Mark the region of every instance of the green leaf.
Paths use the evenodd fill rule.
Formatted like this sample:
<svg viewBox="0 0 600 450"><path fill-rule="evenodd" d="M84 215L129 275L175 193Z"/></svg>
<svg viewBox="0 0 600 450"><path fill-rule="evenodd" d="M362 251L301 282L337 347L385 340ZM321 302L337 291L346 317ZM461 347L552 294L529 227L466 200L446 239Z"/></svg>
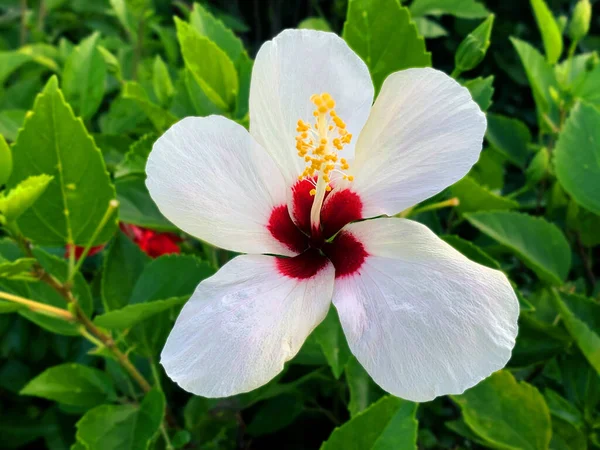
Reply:
<svg viewBox="0 0 600 450"><path fill-rule="evenodd" d="M185 68L181 71L175 87L176 91L172 104L171 110L177 117L183 117L191 115L200 116L206 116L212 114L223 114L222 110L212 103L195 80L189 69Z"/></svg>
<svg viewBox="0 0 600 450"><path fill-rule="evenodd" d="M8 180L11 174L13 165L12 158L12 153L2 134L0 134L0 186L4 185Z"/></svg>
<svg viewBox="0 0 600 450"><path fill-rule="evenodd" d="M465 213L486 210L507 210L519 208L519 203L513 200L498 195L479 185L471 176L466 176L450 187L451 194L459 199L460 203L456 208L460 213Z"/></svg>
<svg viewBox="0 0 600 450"><path fill-rule="evenodd" d="M13 109L9 110L0 111L0 134L3 135L10 141L14 141L17 137L18 131L22 126L25 119L26 111L22 109Z"/></svg>
<svg viewBox="0 0 600 450"><path fill-rule="evenodd" d="M249 98L251 75L254 61L244 52L238 62L236 67L238 71L239 83L239 90L236 102L236 107L234 116L239 119L243 119L248 117L249 105Z"/></svg>
<svg viewBox="0 0 600 450"><path fill-rule="evenodd" d="M567 92L579 89L586 81L600 61L597 52L592 52L590 53L584 53L566 59L554 67L557 79L562 89Z"/></svg>
<svg viewBox="0 0 600 450"><path fill-rule="evenodd" d="M234 114L236 118L242 118L248 113L248 105L250 78L253 62L248 55L241 40L220 20L216 18L201 5L195 2L190 18L190 24L200 35L205 37L216 44L219 48L225 52L234 65L237 72L239 85ZM197 95L191 94L193 103L197 103L196 99ZM188 84L192 83L197 86L196 82L192 80L188 80ZM194 90L194 86L190 86L190 90ZM205 106L198 109L202 110L206 109Z"/></svg>
<svg viewBox="0 0 600 450"><path fill-rule="evenodd" d="M460 18L471 19L484 18L490 14L488 10L480 3L474 0L415 0L410 7L411 14L414 16L433 15L437 16L447 14L453 15Z"/></svg>
<svg viewBox="0 0 600 450"><path fill-rule="evenodd" d="M135 19L132 14L127 4L127 0L109 0L111 6L113 10L115 15L123 27L127 32L132 40L136 40L135 25Z"/></svg>
<svg viewBox="0 0 600 450"><path fill-rule="evenodd" d="M474 433L467 425L462 418L455 420L446 422L444 425L449 429L460 436L465 438L475 443L488 448L498 448L503 449L503 446L496 446L487 442Z"/></svg>
<svg viewBox="0 0 600 450"><path fill-rule="evenodd" d="M138 407L130 404L122 405L101 405L87 412L76 424L77 432L76 437L78 442L85 446L89 450L147 450L151 442L158 432L164 415L165 407L164 395L157 390L151 390L144 398Z"/></svg>
<svg viewBox="0 0 600 450"><path fill-rule="evenodd" d="M49 368L32 380L21 390L20 394L41 397L67 405L91 408L106 402L116 400L116 394L110 378L103 372L97 369L79 364L69 363Z"/></svg>
<svg viewBox="0 0 600 450"><path fill-rule="evenodd" d="M600 111L595 108L584 103L580 103L574 107L560 135L555 150L554 157L556 175L563 188L572 196L577 203L596 214L600 214Z"/></svg>
<svg viewBox="0 0 600 450"><path fill-rule="evenodd" d="M25 309L19 311L20 315L25 317L39 326L48 330L54 333L66 335L79 335L77 324L68 323L62 320L41 315ZM64 283L68 280L69 266L65 260L56 256L52 255L37 247L33 247L33 252L34 256L45 271L54 276L59 282ZM65 298L45 283L30 283L28 286L29 291L27 297L39 302L60 308L67 309L68 305ZM73 285L72 292L80 307L87 316L91 315L93 308L93 300L90 292L89 287L82 274L78 271L73 280Z"/></svg>
<svg viewBox="0 0 600 450"><path fill-rule="evenodd" d="M298 395L288 394L284 394L268 400L267 400L259 406L257 411L247 428L247 432L252 436L259 436L275 432L292 424L297 417L304 411L304 405L302 399Z"/></svg>
<svg viewBox="0 0 600 450"><path fill-rule="evenodd" d="M138 280L131 295L129 305L144 304L173 297L188 297L193 293L200 281L212 275L216 271L213 267L191 255L164 255L150 262L145 268ZM152 321L141 322L132 327L128 335L128 339L134 346L137 352L147 357L154 357L162 348L167 337L171 330L180 308L175 306L154 317Z"/></svg>
<svg viewBox="0 0 600 450"><path fill-rule="evenodd" d="M32 60L31 56L15 51L2 51L0 54L0 87L4 84L5 80L14 72L26 63Z"/></svg>
<svg viewBox="0 0 600 450"><path fill-rule="evenodd" d="M600 229L600 215L594 214L579 206L576 202L571 200L569 203L567 211L567 224L568 228L577 232L579 236L582 245L586 247L593 247L600 244L600 234L596 231Z"/></svg>
<svg viewBox="0 0 600 450"><path fill-rule="evenodd" d="M366 409L385 394L383 390L374 382L370 376L354 356L352 355L345 366L345 376L348 386L350 394L350 399L348 403L348 407L351 417L355 417L357 414Z"/></svg>
<svg viewBox="0 0 600 450"><path fill-rule="evenodd" d="M452 396L453 400L460 406L465 422L473 432L493 446L509 449L536 450L547 450L551 437L551 424L550 413L543 397L535 387L525 382L517 382L513 376L507 371L499 371L459 396Z"/></svg>
<svg viewBox="0 0 600 450"><path fill-rule="evenodd" d="M107 68L104 57L97 47L100 35L96 32L80 42L67 59L63 72L63 86L65 98L72 106L76 114L80 116L85 120L91 118L99 108L105 93L105 84Z"/></svg>
<svg viewBox="0 0 600 450"><path fill-rule="evenodd" d="M12 280L33 281L37 279L30 273L36 261L34 258L20 258L15 261L5 261L0 256L0 278Z"/></svg>
<svg viewBox="0 0 600 450"><path fill-rule="evenodd" d="M494 269L500 269L500 264L479 247L474 244L473 243L455 235L445 235L440 237L440 238L471 260L475 262Z"/></svg>
<svg viewBox="0 0 600 450"><path fill-rule="evenodd" d="M529 313L521 313L519 320L519 332L517 337L516 344L511 357L510 364L513 367L525 367L542 362L546 362L553 357L563 353L572 343L570 336L562 329L545 323L540 320L536 319L534 315Z"/></svg>
<svg viewBox="0 0 600 450"><path fill-rule="evenodd" d="M534 156L526 170L526 177L528 183L533 185L539 182L546 177L549 171L550 165L550 154L547 148L542 147Z"/></svg>
<svg viewBox="0 0 600 450"><path fill-rule="evenodd" d="M558 62L563 49L562 33L553 15L544 0L530 0L538 27L542 36L547 60L549 64L554 64Z"/></svg>
<svg viewBox="0 0 600 450"><path fill-rule="evenodd" d="M220 49L224 51L232 62L237 66L240 58L245 51L242 41L228 28L224 25L222 21L216 18L199 3L194 3L193 9L190 15L190 24L200 35L205 37L216 44Z"/></svg>
<svg viewBox="0 0 600 450"><path fill-rule="evenodd" d="M419 34L408 9L401 6L399 0L350 0L346 20L343 31L343 38L348 44L367 64L377 93L387 76L394 72L411 67L427 67L431 65L431 54L426 49L424 40Z"/></svg>
<svg viewBox="0 0 600 450"><path fill-rule="evenodd" d="M548 388L547 387L544 391L546 402L550 410L551 415L571 424L577 428L581 429L586 425L582 414L577 407L561 396L556 392Z"/></svg>
<svg viewBox="0 0 600 450"><path fill-rule="evenodd" d="M523 169L527 162L530 152L528 146L531 142L532 138L531 134L527 126L520 120L497 114L489 113L487 115L488 126L486 134L486 138L489 143L496 150L503 154L510 162Z"/></svg>
<svg viewBox="0 0 600 450"><path fill-rule="evenodd" d="M177 118L170 113L170 112L151 102L146 92L142 86L136 82L128 81L123 85L123 98L135 101L136 103L152 123L158 133L162 133L168 129L173 124L177 121Z"/></svg>
<svg viewBox="0 0 600 450"><path fill-rule="evenodd" d="M0 300L0 314L7 314L16 312L26 307L23 307L25 306L19 304L10 302L8 301Z"/></svg>
<svg viewBox="0 0 600 450"><path fill-rule="evenodd" d="M519 303L521 313L522 312L532 312L536 310L536 307L529 302L522 294L522 293L517 290L515 290Z"/></svg>
<svg viewBox="0 0 600 450"><path fill-rule="evenodd" d="M565 280L571 265L571 250L569 244L561 230L553 224L539 217L534 217L522 213L502 211L496 212L481 212L464 215L470 223L484 233L510 249L530 268L543 280L551 284L560 285Z"/></svg>
<svg viewBox="0 0 600 450"><path fill-rule="evenodd" d="M472 168L468 175L474 179L478 183L482 186L494 191L498 190L499 192L504 186L504 177L505 173L504 168L505 159L503 155L492 148L482 150L479 160L477 162Z"/></svg>
<svg viewBox="0 0 600 450"><path fill-rule="evenodd" d="M328 440L321 445L321 450L376 450L417 449L416 443L418 422L415 417L417 408L417 404L391 396L386 396L333 431Z"/></svg>
<svg viewBox="0 0 600 450"><path fill-rule="evenodd" d="M349 348L337 314L337 310L332 306L329 311L326 317L313 332L313 333L323 352L336 379L339 379L344 370L344 367L352 355Z"/></svg>
<svg viewBox="0 0 600 450"><path fill-rule="evenodd" d="M460 72L464 72L472 69L479 65L484 58L490 45L490 39L495 16L492 13L489 17L463 39L455 54L455 61L456 69Z"/></svg>
<svg viewBox="0 0 600 450"><path fill-rule="evenodd" d="M554 70L537 50L529 44L511 36L511 41L519 56L531 88L536 105L538 117L538 121L547 128L547 121L550 120L556 127L559 121L559 111L557 106L552 98L551 90L559 91L558 82Z"/></svg>
<svg viewBox="0 0 600 450"><path fill-rule="evenodd" d="M114 188L106 171L102 155L87 132L81 120L76 118L59 89L56 77L52 77L36 99L31 116L26 119L24 128L20 131L13 148L14 168L8 187L13 187L33 175L48 174L55 177L38 201L18 219L18 224L23 234L40 245L62 245L69 243L82 246L88 244L115 193ZM108 221L91 245L98 245L107 241L114 232L117 219Z"/></svg>
<svg viewBox="0 0 600 450"><path fill-rule="evenodd" d="M152 79L154 92L158 100L161 105L167 105L174 94L174 89L167 66L159 55L157 55L154 60L153 69L153 77Z"/></svg>
<svg viewBox="0 0 600 450"><path fill-rule="evenodd" d="M113 242L105 256L101 282L101 295L104 308L106 312L117 310L126 306L128 303L136 283L144 270L150 259L146 254L123 233L119 232L116 236Z"/></svg>
<svg viewBox="0 0 600 450"><path fill-rule="evenodd" d="M572 94L577 98L581 99L597 108L600 108L600 64L597 64L594 69L585 76L582 82L575 87Z"/></svg>
<svg viewBox="0 0 600 450"><path fill-rule="evenodd" d="M185 64L192 74L195 80L210 100L224 111L230 111L234 109L239 88L238 77L234 64L225 52L209 39L201 35L190 25L175 18L177 34ZM210 60L210 64L205 63Z"/></svg>
<svg viewBox="0 0 600 450"><path fill-rule="evenodd" d="M110 74L114 75L119 82L123 81L122 70L121 65L119 61L115 55L114 55L107 49L101 45L97 45L97 49L102 56L106 65L106 69Z"/></svg>
<svg viewBox="0 0 600 450"><path fill-rule="evenodd" d="M162 231L174 231L178 229L163 216L149 194L145 182L145 174L132 174L115 180L115 185L117 192L117 197L120 203L120 220L123 222Z"/></svg>
<svg viewBox="0 0 600 450"><path fill-rule="evenodd" d="M214 274L216 270L209 264L191 255L173 255L164 255L151 261L145 268L138 280L131 294L129 304L136 304L176 297L188 296L192 294L200 281Z"/></svg>
<svg viewBox="0 0 600 450"><path fill-rule="evenodd" d="M425 38L436 38L445 36L448 34L445 28L444 28L436 22L428 19L424 17L414 17L413 19L417 27L418 33Z"/></svg>
<svg viewBox="0 0 600 450"><path fill-rule="evenodd" d="M150 133L143 136L138 140L132 144L124 159L118 166L115 172L115 177L122 177L131 174L144 174L147 160L153 145L157 138L157 137L154 133Z"/></svg>
<svg viewBox="0 0 600 450"><path fill-rule="evenodd" d="M298 24L297 29L308 29L322 31L331 32L332 30L330 24L324 18L320 17L307 17Z"/></svg>
<svg viewBox="0 0 600 450"><path fill-rule="evenodd" d="M592 300L582 296L561 292L560 295L555 292L553 297L559 310L565 326L575 341L586 358L595 370L600 374L600 337L598 333L600 332L600 304Z"/></svg>
<svg viewBox="0 0 600 450"><path fill-rule="evenodd" d="M562 382L567 399L572 402L584 413L584 417L591 417L600 401L600 377L594 368L593 369L583 355L579 352L572 352L564 356L559 361L559 365Z"/></svg>
<svg viewBox="0 0 600 450"><path fill-rule="evenodd" d="M9 222L13 222L25 213L28 209L32 207L39 198L46 190L53 177L43 174L35 176L30 176L13 188L7 194L3 192L0 193L0 224L4 221Z"/></svg>
<svg viewBox="0 0 600 450"><path fill-rule="evenodd" d="M203 446L215 449L228 448L228 444L234 441L238 431L238 422L235 411L231 409L219 408L218 400L204 397L192 396L186 404L183 413L185 427Z"/></svg>
<svg viewBox="0 0 600 450"><path fill-rule="evenodd" d="M120 309L114 310L98 316L94 319L94 323L101 327L111 329L127 329L158 314L177 306L181 306L188 300L189 296L177 297L164 300L157 300L146 303L141 303L128 305Z"/></svg>
<svg viewBox="0 0 600 450"><path fill-rule="evenodd" d="M581 430L575 427L570 423L554 417L552 419L552 431L553 429L552 439L550 445L550 449L555 450L587 450L588 448L586 434Z"/></svg>
<svg viewBox="0 0 600 450"><path fill-rule="evenodd" d="M132 99L126 99L121 96L115 99L110 105L108 112L102 115L99 120L99 124L101 132L107 135L123 135L126 133L130 133L134 130L144 127L144 132L147 132L146 128L147 116L136 101Z"/></svg>
<svg viewBox="0 0 600 450"><path fill-rule="evenodd" d="M465 81L462 83L470 92L474 100L484 112L492 105L492 98L494 91L493 83L494 79L494 75L492 75L485 78L481 77Z"/></svg>

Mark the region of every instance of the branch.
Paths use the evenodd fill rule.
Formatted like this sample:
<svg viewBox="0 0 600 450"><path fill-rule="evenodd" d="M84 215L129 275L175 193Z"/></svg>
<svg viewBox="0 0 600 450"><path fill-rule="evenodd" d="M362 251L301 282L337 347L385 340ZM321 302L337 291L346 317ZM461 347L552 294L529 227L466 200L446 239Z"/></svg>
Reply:
<svg viewBox="0 0 600 450"><path fill-rule="evenodd" d="M51 317L61 319L70 322L75 322L76 318L67 310L55 307L18 296L5 292L0 291L0 298L15 303L25 306L31 311Z"/></svg>

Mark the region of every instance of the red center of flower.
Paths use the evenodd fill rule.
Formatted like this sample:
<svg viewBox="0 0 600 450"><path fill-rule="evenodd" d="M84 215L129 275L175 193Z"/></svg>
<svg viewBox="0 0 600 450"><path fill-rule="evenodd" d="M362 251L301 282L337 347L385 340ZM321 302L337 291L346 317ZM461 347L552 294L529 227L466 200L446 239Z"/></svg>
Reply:
<svg viewBox="0 0 600 450"><path fill-rule="evenodd" d="M311 229L310 215L314 197L309 194L313 186L307 179L295 183L292 189L293 196L292 209L296 224L290 216L287 205L281 205L273 209L267 226L273 237L290 249L301 254L292 258L278 258L277 263L279 272L289 277L303 279L312 277L325 266L328 260L333 263L336 273L336 278L350 275L359 270L368 255L362 243L347 231L338 232L347 224L362 218L362 201L356 193L348 189L327 193L321 212L321 229Z"/></svg>

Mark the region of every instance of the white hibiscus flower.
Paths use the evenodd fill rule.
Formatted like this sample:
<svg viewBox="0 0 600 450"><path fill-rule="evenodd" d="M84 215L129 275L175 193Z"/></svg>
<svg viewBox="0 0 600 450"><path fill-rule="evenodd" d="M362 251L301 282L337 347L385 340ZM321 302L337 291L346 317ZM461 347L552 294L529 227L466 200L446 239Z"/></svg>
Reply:
<svg viewBox="0 0 600 450"><path fill-rule="evenodd" d="M372 217L396 214L432 196L463 177L479 157L487 121L467 90L444 73L431 69L408 69L388 76L374 105L374 90L366 65L336 34L289 29L261 47L254 64L250 95L250 133L231 120L216 116L183 119L168 130L154 145L147 164L147 187L163 214L181 229L215 246L242 253L200 284L178 318L162 352L161 361L168 375L185 390L207 397L223 397L253 390L274 378L300 349L308 335L325 317L332 301L337 309L351 351L379 385L392 394L414 401L426 401L443 394L458 394L504 366L509 359L517 333L518 301L510 284L501 272L476 264L436 237L427 227L411 220Z"/></svg>

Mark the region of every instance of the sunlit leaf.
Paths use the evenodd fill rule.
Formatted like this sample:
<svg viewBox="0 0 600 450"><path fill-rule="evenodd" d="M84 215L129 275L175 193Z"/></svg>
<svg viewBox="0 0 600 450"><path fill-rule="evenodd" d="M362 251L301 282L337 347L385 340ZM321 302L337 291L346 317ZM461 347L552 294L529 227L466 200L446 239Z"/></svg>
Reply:
<svg viewBox="0 0 600 450"><path fill-rule="evenodd" d="M566 122L555 148L554 159L557 177L563 188L582 206L596 214L600 214L600 110L582 103L575 106Z"/></svg>
<svg viewBox="0 0 600 450"><path fill-rule="evenodd" d="M550 413L543 397L535 387L525 382L517 382L513 376L507 371L499 371L463 394L451 397L461 408L465 422L474 433L486 442L497 448L532 450L547 450L551 437L551 424ZM510 410L510 415L504 412Z"/></svg>
<svg viewBox="0 0 600 450"><path fill-rule="evenodd" d="M553 224L541 218L520 213L503 211L481 212L467 214L466 218L470 223L481 231L510 249L543 280L549 283L557 285L561 285L568 273L571 265L571 253L569 244L560 229Z"/></svg>
<svg viewBox="0 0 600 450"><path fill-rule="evenodd" d="M97 369L74 363L69 363L49 368L32 380L21 390L20 394L41 397L68 405L90 408L115 399L116 395L110 379L105 373Z"/></svg>
<svg viewBox="0 0 600 450"><path fill-rule="evenodd" d="M48 174L54 178L38 201L19 218L18 223L22 233L40 245L62 245L70 243L82 246L88 244L107 209L110 201L115 198L115 192L106 170L102 156L80 119L76 119L58 87L57 79L53 76L36 100L31 116L27 118L13 148L14 168L9 184L11 188L33 175ZM106 242L114 232L116 225L116 218L109 221L91 243L97 245Z"/></svg>
<svg viewBox="0 0 600 450"><path fill-rule="evenodd" d="M411 67L427 67L431 65L431 54L426 51L424 39L419 35L415 24L408 9L401 6L399 0L350 0L342 37L348 44L368 65L377 93L388 74Z"/></svg>

